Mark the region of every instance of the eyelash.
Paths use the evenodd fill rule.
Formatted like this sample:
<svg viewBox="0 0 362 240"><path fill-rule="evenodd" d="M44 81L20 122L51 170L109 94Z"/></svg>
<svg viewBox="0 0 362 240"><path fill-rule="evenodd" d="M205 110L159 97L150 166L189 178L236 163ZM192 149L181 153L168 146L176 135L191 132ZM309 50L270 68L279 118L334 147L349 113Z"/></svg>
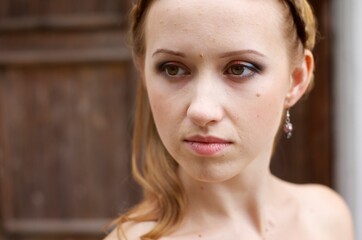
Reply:
<svg viewBox="0 0 362 240"><path fill-rule="evenodd" d="M160 72L164 74L168 77L174 78L179 77L185 76L190 74L190 72L187 68L176 62L165 62L167 63L163 63L159 64L157 68L159 72ZM168 68L170 68L171 67L177 68L177 71L183 70L184 73L182 74L177 74L173 75L168 72Z"/></svg>
<svg viewBox="0 0 362 240"><path fill-rule="evenodd" d="M241 61L237 61L229 63L223 72L224 75L229 75L234 78L243 79L252 78L254 75L262 72L262 68L258 65ZM165 75L170 78L178 78L186 76L191 74L189 70L186 67L179 63L175 62L167 62L159 64L158 65L157 70ZM235 74L231 71L233 67L239 67L242 72L239 74ZM172 74L168 71L170 67L176 68L177 72L176 74ZM246 71L250 71L251 72L245 75L244 74L245 70ZM179 72L181 69L182 73L180 74Z"/></svg>
<svg viewBox="0 0 362 240"><path fill-rule="evenodd" d="M231 75L232 77L244 79L245 78L251 78L256 74L261 73L262 70L258 65L250 63L240 61L236 61L227 65L226 69L224 70L224 74L227 75ZM232 72L232 68L235 67L241 68L242 72L240 74L236 74ZM246 71L250 71L251 72L245 75L244 72Z"/></svg>

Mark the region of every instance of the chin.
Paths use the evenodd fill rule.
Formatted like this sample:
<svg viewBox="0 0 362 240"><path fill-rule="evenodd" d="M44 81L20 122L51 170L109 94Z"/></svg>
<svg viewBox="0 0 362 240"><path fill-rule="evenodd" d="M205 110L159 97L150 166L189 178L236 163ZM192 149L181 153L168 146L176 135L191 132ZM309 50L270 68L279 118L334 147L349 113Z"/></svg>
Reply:
<svg viewBox="0 0 362 240"><path fill-rule="evenodd" d="M202 166L196 169L194 167L192 170L188 171L184 168L184 172L186 172L188 176L197 181L205 183L220 183L228 181L240 175L243 170L243 167L232 167L224 168L218 164L215 164L215 166L207 166L209 167Z"/></svg>

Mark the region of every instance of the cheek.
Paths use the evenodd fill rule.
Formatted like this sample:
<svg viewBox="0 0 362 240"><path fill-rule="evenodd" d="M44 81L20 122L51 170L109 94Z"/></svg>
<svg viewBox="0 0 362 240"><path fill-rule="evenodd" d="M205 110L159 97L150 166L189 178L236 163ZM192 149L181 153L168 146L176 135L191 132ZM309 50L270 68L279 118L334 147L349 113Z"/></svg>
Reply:
<svg viewBox="0 0 362 240"><path fill-rule="evenodd" d="M283 102L278 99L272 98L268 98L268 96L265 96L265 99L260 99L260 104L257 108L256 117L255 115L256 120L255 121L259 123L259 131L260 135L262 135L266 137L268 134L271 139L275 139L274 138L279 128L281 117L281 115L283 111Z"/></svg>
<svg viewBox="0 0 362 240"><path fill-rule="evenodd" d="M282 97L274 94L266 93L258 93L255 95L258 95L255 107L257 113L256 117L259 119L263 119L267 121L272 119L277 118L283 107L283 102L284 102Z"/></svg>
<svg viewBox="0 0 362 240"><path fill-rule="evenodd" d="M147 90L152 113L156 127L162 141L167 147L170 141L169 140L174 138L176 126L182 119L180 112L182 112L182 108L181 104L180 99L176 99L175 93L173 94L161 84L157 84L157 79L153 79L156 81L151 84L147 84Z"/></svg>
<svg viewBox="0 0 362 240"><path fill-rule="evenodd" d="M249 137L258 141L261 139L263 141L272 141L277 133L280 123L283 111L285 90L284 87L280 88L273 86L267 86L269 87L255 92L253 96L254 100L249 102L248 109L248 122L251 136Z"/></svg>
<svg viewBox="0 0 362 240"><path fill-rule="evenodd" d="M159 83L158 79L154 76L150 70L146 68L145 74L144 83L145 84L151 108L151 110L155 119L155 123L157 123L159 118L163 116L166 112L167 104L168 103L164 100L167 99L167 91L165 91L163 85Z"/></svg>
<svg viewBox="0 0 362 240"><path fill-rule="evenodd" d="M167 109L169 109L169 105L165 99L167 99L166 94L163 92L154 88L153 86L148 86L147 90L152 113L155 121L156 126L163 125L162 123L167 121L168 117L168 113Z"/></svg>
<svg viewBox="0 0 362 240"><path fill-rule="evenodd" d="M175 115L176 110L178 109L180 104L180 100L177 100L176 96L169 91L169 89L162 88L164 87L160 85L153 84L148 86L147 89L148 94L152 112L153 112L154 116L158 120L163 121L167 121L167 118L172 118L172 115Z"/></svg>

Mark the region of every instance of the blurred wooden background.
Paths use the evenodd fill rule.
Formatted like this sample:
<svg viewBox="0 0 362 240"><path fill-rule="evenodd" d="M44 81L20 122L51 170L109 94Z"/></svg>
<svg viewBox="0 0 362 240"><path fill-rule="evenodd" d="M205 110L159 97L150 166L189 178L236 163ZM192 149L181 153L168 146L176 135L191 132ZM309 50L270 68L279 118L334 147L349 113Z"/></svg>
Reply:
<svg viewBox="0 0 362 240"><path fill-rule="evenodd" d="M134 90L136 79L129 50L126 43L127 17L131 1L117 0L0 0L0 240L42 240L99 239L104 236L103 227L108 221L137 201L141 192L132 181L130 171L130 151ZM333 186L332 156L333 135L331 128L332 102L330 69L331 57L330 0L319 1L313 0L313 4L319 19L321 38L316 51L317 61L316 86L308 99L292 110L292 120L295 126L295 133L291 140L282 140L272 163L272 171L284 179L300 183L315 182Z"/></svg>

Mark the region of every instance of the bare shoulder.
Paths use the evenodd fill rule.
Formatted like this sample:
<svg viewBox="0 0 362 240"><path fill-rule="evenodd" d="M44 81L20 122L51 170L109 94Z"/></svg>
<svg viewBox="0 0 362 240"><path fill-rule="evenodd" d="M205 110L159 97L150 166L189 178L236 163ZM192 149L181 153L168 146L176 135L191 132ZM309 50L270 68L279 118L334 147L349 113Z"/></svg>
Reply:
<svg viewBox="0 0 362 240"><path fill-rule="evenodd" d="M107 237L102 240L140 240L140 237L148 232L155 226L155 222L143 222L137 223L131 222L133 223L126 223L121 226L116 227ZM123 232L125 234L122 234L122 230Z"/></svg>
<svg viewBox="0 0 362 240"><path fill-rule="evenodd" d="M353 240L353 227L351 214L347 205L340 195L333 190L325 186L316 184L310 184L300 185L290 184L290 188L295 195L301 210L301 218L319 235L324 236L328 235L328 239L338 239Z"/></svg>

